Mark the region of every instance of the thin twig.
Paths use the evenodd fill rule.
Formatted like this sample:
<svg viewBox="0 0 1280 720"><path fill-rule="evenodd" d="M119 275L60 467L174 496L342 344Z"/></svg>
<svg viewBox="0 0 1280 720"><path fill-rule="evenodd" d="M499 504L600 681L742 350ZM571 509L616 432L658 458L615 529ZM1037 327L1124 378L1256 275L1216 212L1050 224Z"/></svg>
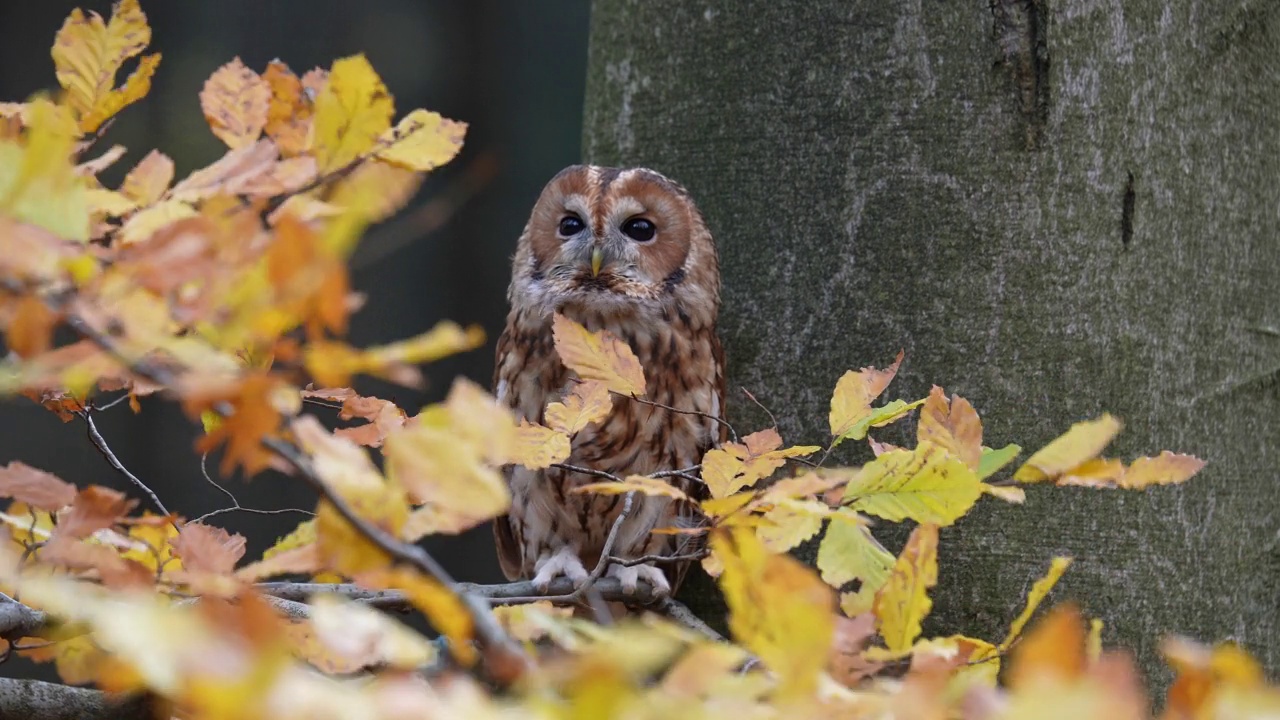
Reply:
<svg viewBox="0 0 1280 720"><path fill-rule="evenodd" d="M703 550L695 553L668 555L647 555L637 558L629 559L613 556L609 558L611 562L619 566L628 567L644 564L672 564L689 561L698 561L708 556L708 551Z"/></svg>
<svg viewBox="0 0 1280 720"><path fill-rule="evenodd" d="M295 582L264 582L254 586L256 590L266 595L302 602L317 594L333 594L351 600L386 609L393 609L405 606L409 603L407 596L399 590L376 590L349 583L339 584ZM460 591L474 597L486 599L497 605L545 601L561 601L575 590L573 580L562 577L552 581L543 594L528 580L498 584L456 583ZM606 601L648 606L658 599L647 582L641 581L633 595L625 593L618 578L606 577L595 583L594 588Z"/></svg>
<svg viewBox="0 0 1280 720"><path fill-rule="evenodd" d="M87 409L77 413L86 423L89 437L99 451L116 470L147 495L162 514L168 516L169 512L157 495L142 481L124 466L111 449L104 438L97 429L91 414Z"/></svg>
<svg viewBox="0 0 1280 720"><path fill-rule="evenodd" d="M698 617L684 604L670 598L666 598L658 604L657 611L684 626L692 629L710 639L723 642L726 638Z"/></svg>
<svg viewBox="0 0 1280 720"><path fill-rule="evenodd" d="M701 417L712 421L724 426L729 432L732 440L736 443L739 442L739 437L735 429L727 420L701 411L682 409L654 401L641 398L634 395L621 395L639 403L661 408L675 413L691 415Z"/></svg>
<svg viewBox="0 0 1280 720"><path fill-rule="evenodd" d="M315 516L313 512L298 508L268 509L247 508L240 505L237 498L223 486L213 480L207 469L207 453L202 453L200 461L200 468L204 479L228 497L234 506L213 510L190 521L194 523L200 523L212 517L219 515L238 511L252 514L271 515L289 513L300 513L310 516Z"/></svg>
<svg viewBox="0 0 1280 720"><path fill-rule="evenodd" d="M126 391L125 393L102 405L94 404L87 409L100 412L108 410L129 399L130 393Z"/></svg>
<svg viewBox="0 0 1280 720"><path fill-rule="evenodd" d="M620 483L624 481L621 477L615 474L600 470L564 463L552 463L550 467L593 476L599 477Z"/></svg>
<svg viewBox="0 0 1280 720"><path fill-rule="evenodd" d="M740 391L753 403L768 415L771 422L771 426L776 428L778 424L777 420L773 413L756 398L748 389L743 386L740 386Z"/></svg>

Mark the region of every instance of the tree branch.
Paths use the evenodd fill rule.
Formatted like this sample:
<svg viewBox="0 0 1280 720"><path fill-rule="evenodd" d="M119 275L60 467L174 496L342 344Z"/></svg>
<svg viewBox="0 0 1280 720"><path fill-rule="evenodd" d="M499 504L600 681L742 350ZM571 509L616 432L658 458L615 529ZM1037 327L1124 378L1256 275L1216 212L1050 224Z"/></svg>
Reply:
<svg viewBox="0 0 1280 720"><path fill-rule="evenodd" d="M128 696L114 697L100 691L32 680L0 678L0 717L30 720L150 720L156 716L153 704L148 696Z"/></svg>
<svg viewBox="0 0 1280 720"><path fill-rule="evenodd" d="M113 468L146 494L163 515L168 516L170 513L155 493L142 481L124 466L108 445L105 439L98 430L89 409L76 413L86 422L88 435L95 446Z"/></svg>
<svg viewBox="0 0 1280 720"><path fill-rule="evenodd" d="M34 636L38 635L48 622L48 617L44 612L33 609L0 592L0 638L7 640L11 643L23 637ZM0 717L5 717L1 712Z"/></svg>

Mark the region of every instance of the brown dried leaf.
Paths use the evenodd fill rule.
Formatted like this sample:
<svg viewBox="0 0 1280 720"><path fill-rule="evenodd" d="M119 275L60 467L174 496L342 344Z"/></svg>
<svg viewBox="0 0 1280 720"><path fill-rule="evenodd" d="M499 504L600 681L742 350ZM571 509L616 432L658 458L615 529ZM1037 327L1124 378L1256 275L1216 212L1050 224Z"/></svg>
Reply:
<svg viewBox="0 0 1280 720"><path fill-rule="evenodd" d="M267 122L269 105L272 94L269 84L237 57L217 70L206 81L200 94L201 109L213 133L233 150L247 146L257 140Z"/></svg>
<svg viewBox="0 0 1280 720"><path fill-rule="evenodd" d="M78 492L67 514L59 518L59 522L54 532L55 537L84 538L98 530L110 527L120 522L139 502L127 497L118 491L100 486L93 485L83 489Z"/></svg>
<svg viewBox="0 0 1280 720"><path fill-rule="evenodd" d="M12 461L6 466L0 469L0 497L9 497L38 509L54 512L71 504L76 499L76 490L75 486L62 480L53 474L33 468L18 461Z"/></svg>
<svg viewBox="0 0 1280 720"><path fill-rule="evenodd" d="M942 388L934 385L920 412L918 431L918 443L929 442L941 447L976 471L982 454L982 427L980 419L970 403L956 394L949 403Z"/></svg>
<svg viewBox="0 0 1280 720"><path fill-rule="evenodd" d="M120 188L121 192L142 206L154 204L168 188L174 177L175 167L173 161L166 155L157 150L152 150L126 175Z"/></svg>
<svg viewBox="0 0 1280 720"><path fill-rule="evenodd" d="M205 572L220 575L228 575L234 570L236 563L244 556L246 540L243 536L229 533L223 529L199 523L188 523L183 525L177 537L171 543L175 554L182 560L185 570L193 572Z"/></svg>
<svg viewBox="0 0 1280 720"><path fill-rule="evenodd" d="M266 124L264 130L279 146L283 155L290 157L298 155L305 149L314 109L312 98L304 95L302 81L280 60L272 60L261 78L270 86L271 94Z"/></svg>

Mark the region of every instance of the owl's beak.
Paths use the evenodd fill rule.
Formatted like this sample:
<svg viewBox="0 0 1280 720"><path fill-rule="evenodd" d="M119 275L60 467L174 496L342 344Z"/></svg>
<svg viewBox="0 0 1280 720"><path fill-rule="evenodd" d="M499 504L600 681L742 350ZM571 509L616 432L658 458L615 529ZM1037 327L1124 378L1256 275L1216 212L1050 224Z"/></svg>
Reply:
<svg viewBox="0 0 1280 720"><path fill-rule="evenodd" d="M601 248L597 247L592 250L591 263L592 278L598 277L603 261L603 252Z"/></svg>

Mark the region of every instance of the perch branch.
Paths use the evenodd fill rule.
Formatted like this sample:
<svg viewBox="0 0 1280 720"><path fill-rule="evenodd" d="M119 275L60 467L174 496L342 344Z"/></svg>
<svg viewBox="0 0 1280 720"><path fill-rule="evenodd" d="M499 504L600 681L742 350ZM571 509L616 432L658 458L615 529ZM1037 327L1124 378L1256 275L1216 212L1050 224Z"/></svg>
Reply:
<svg viewBox="0 0 1280 720"><path fill-rule="evenodd" d="M148 696L113 696L101 691L33 680L0 678L0 718L25 718L29 720L142 720L155 717L155 710Z"/></svg>

